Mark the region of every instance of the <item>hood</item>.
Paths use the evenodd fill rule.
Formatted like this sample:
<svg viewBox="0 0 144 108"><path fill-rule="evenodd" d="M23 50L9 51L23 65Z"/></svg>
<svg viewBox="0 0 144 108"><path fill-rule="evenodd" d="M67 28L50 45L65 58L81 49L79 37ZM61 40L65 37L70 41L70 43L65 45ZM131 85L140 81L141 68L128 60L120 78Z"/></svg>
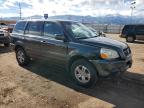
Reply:
<svg viewBox="0 0 144 108"><path fill-rule="evenodd" d="M81 42L87 44L95 46L109 47L118 48L123 49L127 48L127 44L126 43L115 40L105 37L94 37L96 38L82 39L80 40Z"/></svg>

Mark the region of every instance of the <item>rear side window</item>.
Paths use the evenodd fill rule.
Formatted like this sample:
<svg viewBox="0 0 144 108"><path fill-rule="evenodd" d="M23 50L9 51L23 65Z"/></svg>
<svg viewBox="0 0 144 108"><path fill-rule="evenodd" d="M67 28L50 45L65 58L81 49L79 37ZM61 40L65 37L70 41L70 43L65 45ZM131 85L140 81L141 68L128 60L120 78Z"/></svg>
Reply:
<svg viewBox="0 0 144 108"><path fill-rule="evenodd" d="M144 33L144 25L140 25L136 27L136 33L140 35L143 35Z"/></svg>
<svg viewBox="0 0 144 108"><path fill-rule="evenodd" d="M29 23L26 29L25 34L37 35L41 35L42 29L42 23L44 22L29 22Z"/></svg>
<svg viewBox="0 0 144 108"><path fill-rule="evenodd" d="M56 34L57 35L63 35L63 32L62 27L60 27L57 23L51 22L45 22L44 27L44 36L54 38Z"/></svg>
<svg viewBox="0 0 144 108"><path fill-rule="evenodd" d="M15 33L24 33L24 30L26 25L26 21L20 21L22 22L18 22L15 27L13 31Z"/></svg>

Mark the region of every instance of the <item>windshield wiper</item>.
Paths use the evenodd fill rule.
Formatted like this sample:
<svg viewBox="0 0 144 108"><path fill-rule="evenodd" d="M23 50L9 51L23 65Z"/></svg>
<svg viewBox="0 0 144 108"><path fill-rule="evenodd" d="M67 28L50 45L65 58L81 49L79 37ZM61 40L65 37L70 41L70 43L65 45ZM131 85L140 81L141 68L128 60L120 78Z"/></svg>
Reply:
<svg viewBox="0 0 144 108"><path fill-rule="evenodd" d="M90 37L88 37L76 37L76 39L86 39Z"/></svg>
<svg viewBox="0 0 144 108"><path fill-rule="evenodd" d="M98 37L98 35L94 35L96 36L90 37L93 38Z"/></svg>
<svg viewBox="0 0 144 108"><path fill-rule="evenodd" d="M76 39L85 39L98 37L98 35L94 35L96 36L88 37L76 37Z"/></svg>

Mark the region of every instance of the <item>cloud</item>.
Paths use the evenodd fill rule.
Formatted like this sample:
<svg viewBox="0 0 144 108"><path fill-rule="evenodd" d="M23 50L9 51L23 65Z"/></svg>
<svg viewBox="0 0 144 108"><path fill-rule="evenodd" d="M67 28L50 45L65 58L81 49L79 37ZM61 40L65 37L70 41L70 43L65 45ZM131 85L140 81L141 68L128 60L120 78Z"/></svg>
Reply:
<svg viewBox="0 0 144 108"><path fill-rule="evenodd" d="M130 15L131 11L130 6L130 4L133 0L6 0L1 3L2 1L0 0L0 10L1 12L0 15L6 16L11 15L12 11L13 13L13 15L18 15L19 11L18 3L20 2L21 3L22 11L22 16L42 15L45 13L47 13L50 15L48 16L59 15L69 14L72 15L85 15L98 16L110 14L117 14L126 15ZM136 12L138 16L141 12L140 10L144 9L143 2L144 4L144 0L135 0L136 1L136 5L135 14ZM5 13L1 11L4 10L4 9L8 12Z"/></svg>

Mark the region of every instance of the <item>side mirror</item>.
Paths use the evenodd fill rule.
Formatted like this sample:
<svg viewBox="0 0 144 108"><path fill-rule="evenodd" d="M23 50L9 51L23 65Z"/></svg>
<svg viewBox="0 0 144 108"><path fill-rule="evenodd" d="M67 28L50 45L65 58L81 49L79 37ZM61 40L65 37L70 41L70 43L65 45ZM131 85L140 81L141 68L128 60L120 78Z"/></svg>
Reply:
<svg viewBox="0 0 144 108"><path fill-rule="evenodd" d="M55 39L58 40L63 40L64 42L65 38L63 35L59 34L55 34Z"/></svg>
<svg viewBox="0 0 144 108"><path fill-rule="evenodd" d="M99 34L100 37L102 34L102 32L101 31L98 32Z"/></svg>
<svg viewBox="0 0 144 108"><path fill-rule="evenodd" d="M99 33L99 36L106 37L105 33L104 33L101 31L97 32Z"/></svg>

